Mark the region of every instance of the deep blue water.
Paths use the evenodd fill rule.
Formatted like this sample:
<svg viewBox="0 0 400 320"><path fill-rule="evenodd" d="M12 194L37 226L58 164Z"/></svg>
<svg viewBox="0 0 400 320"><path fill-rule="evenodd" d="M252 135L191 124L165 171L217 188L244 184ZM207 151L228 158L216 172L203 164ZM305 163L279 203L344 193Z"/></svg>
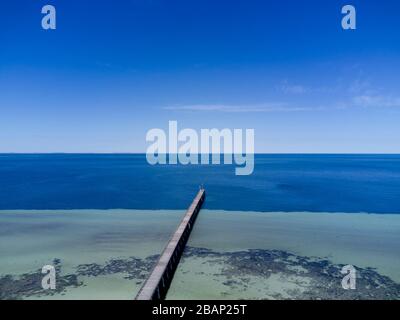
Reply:
<svg viewBox="0 0 400 320"><path fill-rule="evenodd" d="M213 209L269 211L310 211L400 213L400 155L257 155L254 173L249 176L235 176L233 165L204 165L194 166L172 165L154 166L148 165L144 155L68 155L64 154L42 155L22 155L0 154L0 209L79 209L96 208L100 209L117 208L152 209L185 209L190 203L200 184L204 184L207 192L206 208Z"/></svg>

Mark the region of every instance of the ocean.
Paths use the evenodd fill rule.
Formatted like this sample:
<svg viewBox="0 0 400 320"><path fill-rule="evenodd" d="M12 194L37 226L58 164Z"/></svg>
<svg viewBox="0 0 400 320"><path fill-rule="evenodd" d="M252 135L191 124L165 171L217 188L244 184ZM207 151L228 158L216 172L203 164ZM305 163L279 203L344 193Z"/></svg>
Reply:
<svg viewBox="0 0 400 320"><path fill-rule="evenodd" d="M22 154L1 154L0 159L0 299L133 299L201 185L206 188L206 200L197 220L167 295L169 299L400 299L400 155L256 155L254 173L249 176L235 176L233 165L204 165L194 166L172 165L148 165L144 155ZM56 268L57 286L54 291L41 288L42 267L50 264ZM342 289L342 268L346 265L354 266L357 276L357 290Z"/></svg>
<svg viewBox="0 0 400 320"><path fill-rule="evenodd" d="M78 154L0 154L0 209L150 209L186 209L201 184L207 189L206 209L224 210L273 212L277 211L292 212L304 211L313 212L345 212L400 213L400 155L256 155L254 173L249 176L235 176L234 165L148 165L144 154L108 154L104 155Z"/></svg>

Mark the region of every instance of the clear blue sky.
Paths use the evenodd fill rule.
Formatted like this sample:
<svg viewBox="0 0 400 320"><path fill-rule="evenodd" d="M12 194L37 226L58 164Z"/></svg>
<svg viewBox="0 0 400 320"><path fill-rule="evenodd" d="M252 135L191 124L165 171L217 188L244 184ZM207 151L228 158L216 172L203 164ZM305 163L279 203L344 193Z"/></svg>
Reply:
<svg viewBox="0 0 400 320"><path fill-rule="evenodd" d="M147 145L145 139L146 131L154 127L167 128L168 120L178 120L180 128L255 128L256 152L345 152L398 153L400 149L400 1L340 1L282 0L278 1L166 0L99 1L79 0L4 0L1 5L0 22L0 152L145 152ZM41 28L41 6L52 3L57 8L57 30L47 32ZM357 31L344 31L341 27L341 6L352 3L357 9Z"/></svg>

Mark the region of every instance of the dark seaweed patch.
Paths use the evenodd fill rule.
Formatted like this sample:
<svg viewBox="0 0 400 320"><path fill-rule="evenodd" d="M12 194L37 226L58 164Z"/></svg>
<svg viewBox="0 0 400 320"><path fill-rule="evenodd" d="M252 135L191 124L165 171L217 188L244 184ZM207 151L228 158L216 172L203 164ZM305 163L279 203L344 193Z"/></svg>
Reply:
<svg viewBox="0 0 400 320"><path fill-rule="evenodd" d="M228 289L239 288L244 291L250 284L250 276L260 276L267 279L274 274L281 274L287 279L291 276L303 277L309 280L307 284L301 283L302 290L295 289L285 291L292 299L400 299L400 285L386 276L379 274L374 268L363 268L356 266L357 272L357 290L344 290L341 286L341 280L343 276L340 271L343 265L333 263L326 259L320 259L295 255L284 251L276 250L248 250L233 252L218 252L203 248L186 247L182 260L192 257L200 257L207 258L207 263L224 264L221 272L212 276L223 277L223 283ZM126 280L136 280L137 285L143 283L157 259L158 254L142 259L131 257L124 259L112 259L103 264L92 263L78 265L72 274L62 275L60 259L54 259L53 264L57 271L57 283L56 290L43 290L41 286L42 274L40 270L15 276L11 275L0 276L0 299L19 299L60 294L64 294L66 289L85 285L78 278L84 276L95 277L114 274L122 274ZM273 298L280 299L287 298L278 293L270 293ZM223 292L223 296L228 296L228 292ZM261 291L259 299L264 297Z"/></svg>
<svg viewBox="0 0 400 320"><path fill-rule="evenodd" d="M226 278L223 284L232 289L240 287L244 289L249 285L249 276L260 276L267 279L273 274L282 274L284 279L291 276L307 278L309 280L307 284L300 284L303 290L291 290L287 291L291 299L400 299L400 285L388 277L379 273L374 268L363 268L355 266L357 271L356 290L344 290L341 285L342 275L340 271L344 265L340 264L334 264L326 259L318 259L310 257L298 256L281 250L264 250L258 249L233 252L218 252L203 248L187 247L183 255L183 259L191 257L209 257L209 263L224 263L223 271L218 275ZM276 293L271 295L277 299L281 299L283 295Z"/></svg>
<svg viewBox="0 0 400 320"><path fill-rule="evenodd" d="M61 267L61 261L58 259L53 259L53 266L55 267L57 276L56 289L52 290L44 290L42 287L41 282L44 276L40 269L31 273L27 273L17 276L7 275L0 277L0 299L2 300L9 299L13 300L22 299L23 297L53 295L62 293L69 287L77 287L83 285L83 283L78 281L77 275L73 274L65 275L60 275Z"/></svg>
<svg viewBox="0 0 400 320"><path fill-rule="evenodd" d="M17 276L13 275L8 275L0 276L0 300L4 300L8 299L15 300L32 297L50 296L58 294L63 294L69 288L84 286L83 282L78 280L80 276L87 276L94 277L119 273L124 274L124 278L130 280L137 279L138 284L142 283L151 269L159 255L154 255L143 259L139 259L134 257L130 257L126 259L113 259L102 265L95 263L78 265L74 274L62 275L61 270L61 263L60 259L54 259L53 264L56 270L56 290L44 290L41 285L42 280L44 275L38 270L29 273L25 273Z"/></svg>

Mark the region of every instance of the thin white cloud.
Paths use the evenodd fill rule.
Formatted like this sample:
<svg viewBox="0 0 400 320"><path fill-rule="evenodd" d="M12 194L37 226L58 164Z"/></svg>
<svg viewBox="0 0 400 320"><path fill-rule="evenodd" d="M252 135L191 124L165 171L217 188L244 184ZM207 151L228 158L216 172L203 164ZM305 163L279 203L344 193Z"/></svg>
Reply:
<svg viewBox="0 0 400 320"><path fill-rule="evenodd" d="M353 99L354 104L358 106L365 107L400 107L400 97L387 96L381 95L358 95L360 96L355 96Z"/></svg>
<svg viewBox="0 0 400 320"><path fill-rule="evenodd" d="M201 104L178 106L169 106L162 108L166 110L185 111L210 112L238 113L247 113L280 112L291 112L312 111L321 108L301 107L297 107L289 106L283 103L269 103L271 104L253 105L235 105L213 104Z"/></svg>

